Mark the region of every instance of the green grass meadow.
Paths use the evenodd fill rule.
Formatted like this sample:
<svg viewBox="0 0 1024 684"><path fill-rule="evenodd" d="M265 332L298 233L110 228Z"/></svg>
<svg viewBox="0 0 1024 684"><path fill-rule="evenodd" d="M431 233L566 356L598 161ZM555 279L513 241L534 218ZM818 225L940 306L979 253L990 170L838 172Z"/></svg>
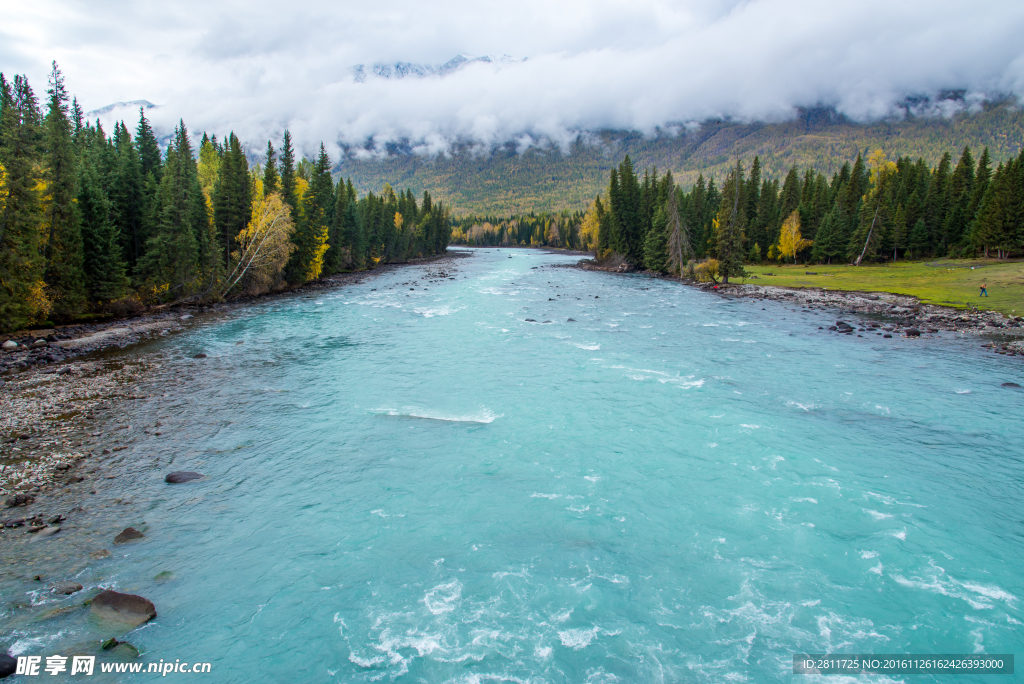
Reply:
<svg viewBox="0 0 1024 684"><path fill-rule="evenodd" d="M992 310L1011 316L1024 316L1024 261L1003 261L979 259L963 260L942 259L934 261L904 262L858 266L842 265L746 265L748 275L756 275L757 279L746 278L741 281L749 284L770 285L797 288L808 287L847 291L882 292L914 296L924 303L959 308L969 308L970 304L982 310ZM987 283L988 297L979 297L981 283Z"/></svg>

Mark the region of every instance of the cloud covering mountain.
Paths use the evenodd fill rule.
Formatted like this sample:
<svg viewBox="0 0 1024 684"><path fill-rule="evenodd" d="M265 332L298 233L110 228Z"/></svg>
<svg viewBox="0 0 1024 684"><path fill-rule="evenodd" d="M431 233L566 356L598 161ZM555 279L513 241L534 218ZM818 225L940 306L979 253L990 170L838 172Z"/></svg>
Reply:
<svg viewBox="0 0 1024 684"><path fill-rule="evenodd" d="M795 0L632 1L483 3L465 0L371 3L309 1L291 6L254 1L150 3L45 0L8 6L0 30L0 71L26 74L41 94L50 60L55 58L87 111L117 101L143 99L162 105L146 114L167 130L182 117L192 131L234 132L256 147L289 127L302 150L312 152L323 139L335 156L340 146L407 140L420 152L440 152L456 139L487 146L512 140L525 144L547 139L561 144L583 131L611 128L650 131L716 118L777 121L793 116L797 107L827 105L856 120L891 116L908 95L933 96L945 90L964 90L963 107L993 94L1024 94L1024 2L999 0L978 4L944 0L863 0L854 4ZM453 55L512 55L515 59L468 60L443 71ZM114 107L103 115L137 119L137 112ZM398 79L393 69L402 64L420 72Z"/></svg>

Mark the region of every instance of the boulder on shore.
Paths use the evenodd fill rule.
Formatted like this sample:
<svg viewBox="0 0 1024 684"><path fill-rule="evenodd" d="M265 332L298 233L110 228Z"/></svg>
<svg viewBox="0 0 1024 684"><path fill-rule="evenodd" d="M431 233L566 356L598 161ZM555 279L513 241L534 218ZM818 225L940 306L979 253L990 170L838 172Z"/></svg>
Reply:
<svg viewBox="0 0 1024 684"><path fill-rule="evenodd" d="M142 538L146 535L132 527L127 527L113 539L115 544L122 544L137 539Z"/></svg>
<svg viewBox="0 0 1024 684"><path fill-rule="evenodd" d="M92 614L98 618L135 627L145 623L157 616L154 604L149 600L137 595L125 594L110 590L104 590L93 599L90 605Z"/></svg>
<svg viewBox="0 0 1024 684"><path fill-rule="evenodd" d="M905 335L908 337L916 337L921 335L921 330L914 328L909 328L905 330Z"/></svg>
<svg viewBox="0 0 1024 684"><path fill-rule="evenodd" d="M168 474L165 478L165 482L173 484L184 483L195 480L201 479L205 476L200 473L189 471L179 471Z"/></svg>

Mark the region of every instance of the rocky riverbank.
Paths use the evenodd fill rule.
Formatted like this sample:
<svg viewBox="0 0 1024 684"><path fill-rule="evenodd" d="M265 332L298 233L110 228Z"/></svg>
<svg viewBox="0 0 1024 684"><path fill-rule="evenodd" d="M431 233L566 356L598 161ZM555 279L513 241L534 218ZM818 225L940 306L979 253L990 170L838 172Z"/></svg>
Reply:
<svg viewBox="0 0 1024 684"><path fill-rule="evenodd" d="M841 316L858 316L855 322L838 320L831 329L840 334L869 333L885 336L898 335L913 337L946 331L988 337L982 346L998 354L1024 357L1024 317L1007 317L997 312L959 309L923 304L916 297L889 293L875 293L807 288L791 288L743 283L726 285L654 275L726 297L738 297L783 302L809 309L829 309ZM625 262L609 267L601 266L589 259L578 262L577 267L586 270L598 270L613 273L633 273L637 270Z"/></svg>

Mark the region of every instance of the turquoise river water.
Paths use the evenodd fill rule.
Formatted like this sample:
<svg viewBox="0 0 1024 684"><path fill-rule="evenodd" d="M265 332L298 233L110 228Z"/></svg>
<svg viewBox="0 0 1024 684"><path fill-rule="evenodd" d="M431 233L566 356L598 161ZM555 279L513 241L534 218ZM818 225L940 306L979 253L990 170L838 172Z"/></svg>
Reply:
<svg viewBox="0 0 1024 684"><path fill-rule="evenodd" d="M792 653L1013 653L1024 636L1024 454L1021 439L1023 393L999 386L1022 378L1020 361L981 352L976 339L837 336L824 330L838 315L774 302L726 299L666 281L557 268L577 258L524 250L476 250L452 266L407 266L332 292L262 302L150 346L163 363L157 391L122 419L137 425L165 424L162 436L137 434L115 487L134 497L147 537L79 570L77 582L145 595L156 603L159 618L126 637L152 659L211 661L216 682L728 682L815 681L792 675ZM55 635L36 625L3 632L7 648L42 655L88 637L88 624L77 618L64 621ZM161 480L169 470L201 470L206 480L170 487ZM956 681L1011 681L1013 677L960 677ZM918 675L900 681L941 681Z"/></svg>

